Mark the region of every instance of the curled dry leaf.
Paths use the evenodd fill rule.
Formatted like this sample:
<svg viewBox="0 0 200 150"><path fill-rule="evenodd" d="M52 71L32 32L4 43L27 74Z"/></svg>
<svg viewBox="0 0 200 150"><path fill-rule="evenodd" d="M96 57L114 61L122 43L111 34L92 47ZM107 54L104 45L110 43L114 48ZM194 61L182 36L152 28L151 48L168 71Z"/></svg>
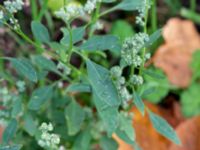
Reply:
<svg viewBox="0 0 200 150"><path fill-rule="evenodd" d="M178 135L179 135L180 139L182 142L182 146L178 146L173 144L170 146L169 150L200 150L200 117L195 117L193 118L188 120L182 123L178 126L176 130Z"/></svg>
<svg viewBox="0 0 200 150"><path fill-rule="evenodd" d="M170 82L174 85L178 87L184 88L188 86L190 83L192 72L189 65L191 61L193 52L200 48L200 37L198 33L195 28L194 24L190 21L173 18L172 20L171 18L163 29L163 35L165 42L162 46L158 49L153 58L153 62L155 66L162 69L166 74Z"/></svg>
<svg viewBox="0 0 200 150"><path fill-rule="evenodd" d="M168 147L171 142L170 142L164 137L158 133L156 131L153 127L151 123L147 114L143 117L139 111L138 112L137 108L133 107L131 111L134 113L133 123L133 127L135 128L136 135L137 135L136 139L142 150L150 150L148 149L155 150L168 150ZM170 110L170 111L163 109L160 107L152 104L146 103L145 105L151 110L157 114L165 118L171 124L173 124L173 126L177 126L180 122L179 117L177 118L176 114L174 114L178 112L172 112L175 110ZM133 148L129 145L124 142L115 135L114 136L115 140L119 143L119 149L117 150L133 150Z"/></svg>

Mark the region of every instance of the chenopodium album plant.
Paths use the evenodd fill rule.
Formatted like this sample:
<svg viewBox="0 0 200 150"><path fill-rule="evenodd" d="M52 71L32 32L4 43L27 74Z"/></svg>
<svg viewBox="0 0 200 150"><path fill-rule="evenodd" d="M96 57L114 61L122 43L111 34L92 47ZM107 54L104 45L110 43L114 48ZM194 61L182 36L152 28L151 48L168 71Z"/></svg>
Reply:
<svg viewBox="0 0 200 150"><path fill-rule="evenodd" d="M72 2L68 3L64 1L65 4L60 10L56 11L54 15L62 20L66 26L60 29L63 33L63 38L59 41L52 41L47 28L38 21L32 21L31 27L35 41L22 31L15 15L18 11L22 9L24 4L22 0L15 0L11 1L7 0L0 8L0 20L2 25L9 28L27 42L35 47L36 51L27 58L0 57L1 59L11 63L12 66L18 74L18 77L5 76L10 72L5 72L1 73L4 88L1 88L0 96L2 108L1 111L1 125L5 127L2 139L1 150L10 149L10 150L27 149L42 149L52 150L77 149L86 150L93 149L97 146L104 150L116 150L118 146L116 142L112 137L114 134L136 149L140 149L136 141L136 137L132 123L133 114L129 110L135 105L142 115L148 114L151 121L155 129L161 134L176 144L180 144L180 141L173 129L166 121L151 111L145 106L142 100L143 96L151 92L151 89L144 89L142 85L146 82L144 76L149 76L154 78L159 76L144 66L145 62L151 57L150 53L146 53L148 49L160 36L161 29L149 36L147 29L148 12L152 4L150 0L124 0L117 2L114 0L89 0L83 5ZM137 33L132 37L127 37L122 44L117 36L111 35L95 35L95 31L103 29L103 25L100 21L100 18L115 10L130 11L138 11L140 16L136 17L136 22L141 28L141 32ZM119 61L113 66L107 58L107 53L120 52ZM72 27L73 20L84 17L85 16L90 16L88 21L84 26ZM101 6L106 3L114 3L112 8L102 11ZM80 66L78 67L71 62L74 56L80 58ZM58 75L58 80L52 79L47 76L49 72Z"/></svg>

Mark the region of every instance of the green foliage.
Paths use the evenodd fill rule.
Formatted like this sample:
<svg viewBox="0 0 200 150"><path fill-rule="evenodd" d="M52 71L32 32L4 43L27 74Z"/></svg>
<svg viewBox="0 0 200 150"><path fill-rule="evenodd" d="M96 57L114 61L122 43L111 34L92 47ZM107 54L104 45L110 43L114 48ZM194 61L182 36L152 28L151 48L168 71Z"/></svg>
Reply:
<svg viewBox="0 0 200 150"><path fill-rule="evenodd" d="M172 141L173 142L179 145L181 144L181 142L178 137L174 130L173 129L165 120L154 113L150 111L148 111L149 113L150 119L152 123L154 128L161 134L165 137Z"/></svg>
<svg viewBox="0 0 200 150"><path fill-rule="evenodd" d="M122 42L126 39L125 38L133 36L135 32L134 31L131 25L127 22L122 20L117 20L119 21L114 22L111 29L110 33L119 37Z"/></svg>
<svg viewBox="0 0 200 150"><path fill-rule="evenodd" d="M35 65L44 70L56 72L57 68L54 62L49 59L48 59L45 57L41 55L35 55L37 56L33 56L32 59Z"/></svg>
<svg viewBox="0 0 200 150"><path fill-rule="evenodd" d="M23 126L24 129L29 135L34 136L37 130L37 127L35 121L34 123L34 119L33 116L29 113L27 113L24 117L24 128Z"/></svg>
<svg viewBox="0 0 200 150"><path fill-rule="evenodd" d="M33 91L33 92L30 99L28 104L28 108L31 110L35 110L35 111L40 109L44 103L50 99L52 95L53 89L53 87L51 86L43 86L45 87L41 87Z"/></svg>
<svg viewBox="0 0 200 150"><path fill-rule="evenodd" d="M67 123L69 135L74 135L78 133L80 131L81 127L82 124L85 118L85 113L84 111L76 101L72 100L70 104L66 107L65 112L65 117L67 121Z"/></svg>
<svg viewBox="0 0 200 150"><path fill-rule="evenodd" d="M72 84L68 86L67 91L70 92L91 92L91 88L89 84L83 83L74 83L76 84Z"/></svg>
<svg viewBox="0 0 200 150"><path fill-rule="evenodd" d="M100 145L103 150L116 150L118 147L118 145L116 141L111 138L109 138L105 136L103 136L100 141Z"/></svg>
<svg viewBox="0 0 200 150"><path fill-rule="evenodd" d="M170 85L168 80L167 78L161 70L155 69L154 70L147 72L146 71L145 80L147 81L144 85L142 90L143 92L142 96L144 99L149 101L153 103L158 103L162 101L164 97L168 94L170 89Z"/></svg>
<svg viewBox="0 0 200 150"><path fill-rule="evenodd" d="M193 81L197 80L196 79L200 78L200 60L199 62L200 58L200 51L199 50L195 52L194 52L192 60L191 65L190 65L193 72Z"/></svg>
<svg viewBox="0 0 200 150"><path fill-rule="evenodd" d="M81 150L79 149L83 150L87 150L90 149L90 144L92 137L91 132L90 134L90 129L89 128L87 129L78 135L78 136L74 144L73 149L74 150Z"/></svg>
<svg viewBox="0 0 200 150"><path fill-rule="evenodd" d="M80 48L83 50L87 51L104 50L119 51L121 47L120 48L120 43L119 39L115 36L111 35L106 35L104 36L94 36L84 43L82 44Z"/></svg>
<svg viewBox="0 0 200 150"><path fill-rule="evenodd" d="M143 7L142 4L143 6L143 1L139 0L133 0L135 1L129 0L124 0L116 6L113 8L116 10L121 10L130 11L137 10L139 8Z"/></svg>
<svg viewBox="0 0 200 150"><path fill-rule="evenodd" d="M36 39L40 42L49 43L50 41L50 36L48 31L46 27L38 21L32 21L31 25L31 29L33 34L35 38Z"/></svg>
<svg viewBox="0 0 200 150"><path fill-rule="evenodd" d="M70 36L71 36L70 34L72 34L72 38L73 44L74 44L82 40L83 40L84 34L85 36L85 27L80 27L72 29L71 33L69 31L67 28L62 28L62 31L64 35L62 39L61 40L61 44L68 46L69 46L70 42Z"/></svg>
<svg viewBox="0 0 200 150"><path fill-rule="evenodd" d="M9 123L5 130L4 130L2 138L2 142L5 144L8 144L10 141L14 136L17 130L17 124L18 124L16 119L12 119Z"/></svg>
<svg viewBox="0 0 200 150"><path fill-rule="evenodd" d="M138 93L134 92L133 96L134 100L134 102L136 106L139 110L144 117L145 111L145 107L143 102L141 98Z"/></svg>
<svg viewBox="0 0 200 150"><path fill-rule="evenodd" d="M20 75L22 75L31 81L36 82L37 82L38 78L37 80L37 73L33 66L32 65L28 60L24 59L8 58L7 58L12 64L12 65Z"/></svg>
<svg viewBox="0 0 200 150"><path fill-rule="evenodd" d="M126 135L130 141L134 142L136 138L135 132L132 126L132 120L131 116L130 119L127 114L123 114L121 113L119 117L120 118L118 130Z"/></svg>
<svg viewBox="0 0 200 150"><path fill-rule="evenodd" d="M12 108L11 115L14 119L16 117L21 113L22 109L22 101L21 97L17 97L14 103L13 104Z"/></svg>
<svg viewBox="0 0 200 150"><path fill-rule="evenodd" d="M134 104L143 116L147 107L143 102L143 98L157 103L169 92L169 84L166 78L162 72L149 68L145 68L144 64L150 59L150 54L146 51L161 37L161 28L149 36L148 34L148 12L150 8L148 1L142 0L124 0L119 2L115 0L91 1L82 1L82 6L79 2L63 1L38 1L38 3L31 1L32 17L37 20L31 22L31 29L33 36L24 33L19 23L15 18L17 12L23 8L23 3L18 2L17 8L14 0L9 2L16 11L12 13L10 9L3 4L0 8L0 21L32 46L25 45L18 36L12 34L17 40L22 50L16 53L13 58L3 56L0 66L4 73L2 83L5 88L0 89L0 102L3 108L1 117L7 126L3 134L3 145L0 149L17 150L22 147L18 145L8 146L12 143L21 144L23 149L34 150L42 149L49 150L65 149L80 150L88 150L98 147L104 150L114 150L118 149L118 145L112 137L113 133L136 149L140 149L136 140L135 130L131 123L134 116L130 111ZM134 32L135 27L122 20L115 21L109 34L105 34L107 31L107 17L101 17L116 10L127 11L136 11L140 14L136 18L138 33ZM175 143L180 144L179 140L175 133L168 123L154 113L149 111L150 118L157 131ZM48 6L55 10L59 7L64 6L54 13L56 20L47 9ZM7 62L3 60L9 60L12 65L11 69L5 67ZM198 70L197 64L192 64L194 70ZM102 5L106 5L106 10L102 9ZM20 75L15 77L15 71ZM28 47L29 52L23 49ZM16 58L22 56L27 58ZM29 79L24 81L21 79Z"/></svg>
<svg viewBox="0 0 200 150"><path fill-rule="evenodd" d="M199 90L200 92L200 85L198 84L192 84L190 87L181 94L181 106L183 114L187 117L190 117L195 116L200 114L200 98L199 100L200 95Z"/></svg>

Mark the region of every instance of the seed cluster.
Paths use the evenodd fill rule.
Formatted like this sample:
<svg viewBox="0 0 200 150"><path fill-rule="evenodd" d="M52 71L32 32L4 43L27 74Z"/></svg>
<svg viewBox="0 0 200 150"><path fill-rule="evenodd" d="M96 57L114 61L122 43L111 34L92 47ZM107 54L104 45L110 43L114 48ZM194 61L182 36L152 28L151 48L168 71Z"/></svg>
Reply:
<svg viewBox="0 0 200 150"><path fill-rule="evenodd" d="M4 5L7 11L8 11L12 14L17 13L20 9L21 11L23 4L24 6L24 2L22 0L18 0L10 1L8 0L4 2Z"/></svg>
<svg viewBox="0 0 200 150"><path fill-rule="evenodd" d="M7 0L8 1L4 1L4 7L7 12L9 12L9 16L13 16L11 17L9 17L9 23L14 26L12 27L16 30L20 28L19 24L17 19L14 18L14 14L18 12L20 10L22 10L24 3L22 0L15 0L11 1ZM2 21L5 17L5 12L2 10L0 10L0 21Z"/></svg>
<svg viewBox="0 0 200 150"><path fill-rule="evenodd" d="M85 15L86 13L91 14L94 10L95 9L98 2L101 2L101 0L87 0L86 4L83 6L80 4L73 2L72 2L67 5L63 7L59 10L55 12L55 14L57 17L62 19L62 20L67 22L68 21L74 18Z"/></svg>
<svg viewBox="0 0 200 150"><path fill-rule="evenodd" d="M84 13L83 9L81 5L76 3L69 3L69 4L63 7L59 10L55 12L55 15L59 18L60 18L65 21L69 21L69 20L77 17L80 16L84 15Z"/></svg>
<svg viewBox="0 0 200 150"><path fill-rule="evenodd" d="M149 36L147 34L143 33L139 33L134 36L126 39L125 40L123 44L121 54L122 58L126 63L126 64L130 66L133 65L134 67L138 67L142 65L142 59L140 55L140 52L142 48L144 48L146 42L149 41Z"/></svg>
<svg viewBox="0 0 200 150"><path fill-rule="evenodd" d="M145 21L144 21L146 14L147 10L149 10L151 6L151 4L150 0L143 0L143 3L140 8L139 6L137 9L139 13L139 14L136 18L136 23L142 26L146 25L145 24Z"/></svg>
<svg viewBox="0 0 200 150"><path fill-rule="evenodd" d="M117 66L115 66L111 68L110 72L113 79L116 87L121 98L122 99L123 107L127 107L128 106L128 102L131 98L131 96L125 84L125 80L126 81L124 77L122 75L122 71L121 67Z"/></svg>
<svg viewBox="0 0 200 150"><path fill-rule="evenodd" d="M39 128L39 129L42 133L39 141L38 142L39 145L44 148L57 149L58 149L58 145L60 142L60 138L57 134L51 133L49 132L53 131L53 125L51 123L47 124L48 123L42 123L40 127Z"/></svg>

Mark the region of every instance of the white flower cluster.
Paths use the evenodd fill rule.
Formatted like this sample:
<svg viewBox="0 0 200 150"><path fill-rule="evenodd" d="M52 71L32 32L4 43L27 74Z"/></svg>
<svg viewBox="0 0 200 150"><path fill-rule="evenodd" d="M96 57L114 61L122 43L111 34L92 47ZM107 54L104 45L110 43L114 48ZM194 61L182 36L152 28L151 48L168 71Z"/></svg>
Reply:
<svg viewBox="0 0 200 150"><path fill-rule="evenodd" d="M94 30L102 30L104 27L103 23L102 23L99 21L97 21L94 25L94 27L93 25Z"/></svg>
<svg viewBox="0 0 200 150"><path fill-rule="evenodd" d="M112 67L110 71L111 77L113 78L115 85L122 100L123 106L125 109L128 105L128 102L132 97L129 92L126 86L125 85L125 79L122 75L122 71L121 67L117 66L113 67Z"/></svg>
<svg viewBox="0 0 200 150"><path fill-rule="evenodd" d="M139 16L136 17L136 23L142 26L146 25L145 24L144 18L145 18L147 10L150 9L151 5L151 4L150 0L143 0L143 3L140 8L139 6L137 9L139 13Z"/></svg>
<svg viewBox="0 0 200 150"><path fill-rule="evenodd" d="M66 65L60 62L59 62L57 66L57 68L63 70L63 71L65 75L70 75L71 71L71 68L67 67Z"/></svg>
<svg viewBox="0 0 200 150"><path fill-rule="evenodd" d="M89 15L93 10L94 12L94 8L95 9L98 2L101 2L101 0L87 0L87 1L84 7L84 11L88 13Z"/></svg>
<svg viewBox="0 0 200 150"><path fill-rule="evenodd" d="M133 75L130 80L132 84L137 85L142 85L144 81L142 76L137 75Z"/></svg>
<svg viewBox="0 0 200 150"><path fill-rule="evenodd" d="M151 58L151 54L150 53L146 53L145 56L145 61L149 60Z"/></svg>
<svg viewBox="0 0 200 150"><path fill-rule="evenodd" d="M10 93L9 92L8 88L6 87L2 88L0 90L0 101L2 104L2 106L8 106L11 102L13 97L11 96L14 96Z"/></svg>
<svg viewBox="0 0 200 150"><path fill-rule="evenodd" d="M123 44L121 54L122 58L126 63L128 65L133 65L135 67L139 67L142 63L142 59L139 53L140 53L140 50L144 47L146 42L149 41L149 36L147 34L143 33L139 33L137 34L133 37L132 37L125 39L125 40Z"/></svg>
<svg viewBox="0 0 200 150"><path fill-rule="evenodd" d="M4 6L7 12L11 13L9 14L14 14L18 12L20 10L22 10L24 3L22 0L17 0L9 1L11 0L7 0L5 1L4 2ZM9 23L14 26L15 31L16 30L20 27L17 19L16 19L12 17L9 18ZM0 20L3 20L5 16L5 14L1 9L0 14Z"/></svg>
<svg viewBox="0 0 200 150"><path fill-rule="evenodd" d="M17 81L16 84L17 87L19 92L24 92L25 90L25 82L23 81Z"/></svg>
<svg viewBox="0 0 200 150"><path fill-rule="evenodd" d="M48 123L42 123L40 127L39 126L39 130L43 133L41 134L41 138L38 142L39 145L44 148L57 149L58 149L58 145L60 142L60 138L57 134L51 133L49 132L53 131L53 125L51 123L47 124Z"/></svg>
<svg viewBox="0 0 200 150"><path fill-rule="evenodd" d="M25 3L21 0L16 0L12 1L8 0L4 2L4 7L7 8L5 9L11 13L11 14L16 13L20 10L21 10L24 4Z"/></svg>
<svg viewBox="0 0 200 150"><path fill-rule="evenodd" d="M64 21L68 21L72 19L77 17L82 16L86 13L90 14L96 7L97 3L102 1L100 0L87 0L86 4L84 5L86 6L82 6L82 5L78 3L72 2L67 5L63 7L59 10L55 12L55 15L59 18L60 18Z"/></svg>
<svg viewBox="0 0 200 150"><path fill-rule="evenodd" d="M83 7L79 4L72 2L67 5L63 7L59 10L55 12L55 15L59 18L60 18L64 21L69 21L71 19L75 18L84 14Z"/></svg>

